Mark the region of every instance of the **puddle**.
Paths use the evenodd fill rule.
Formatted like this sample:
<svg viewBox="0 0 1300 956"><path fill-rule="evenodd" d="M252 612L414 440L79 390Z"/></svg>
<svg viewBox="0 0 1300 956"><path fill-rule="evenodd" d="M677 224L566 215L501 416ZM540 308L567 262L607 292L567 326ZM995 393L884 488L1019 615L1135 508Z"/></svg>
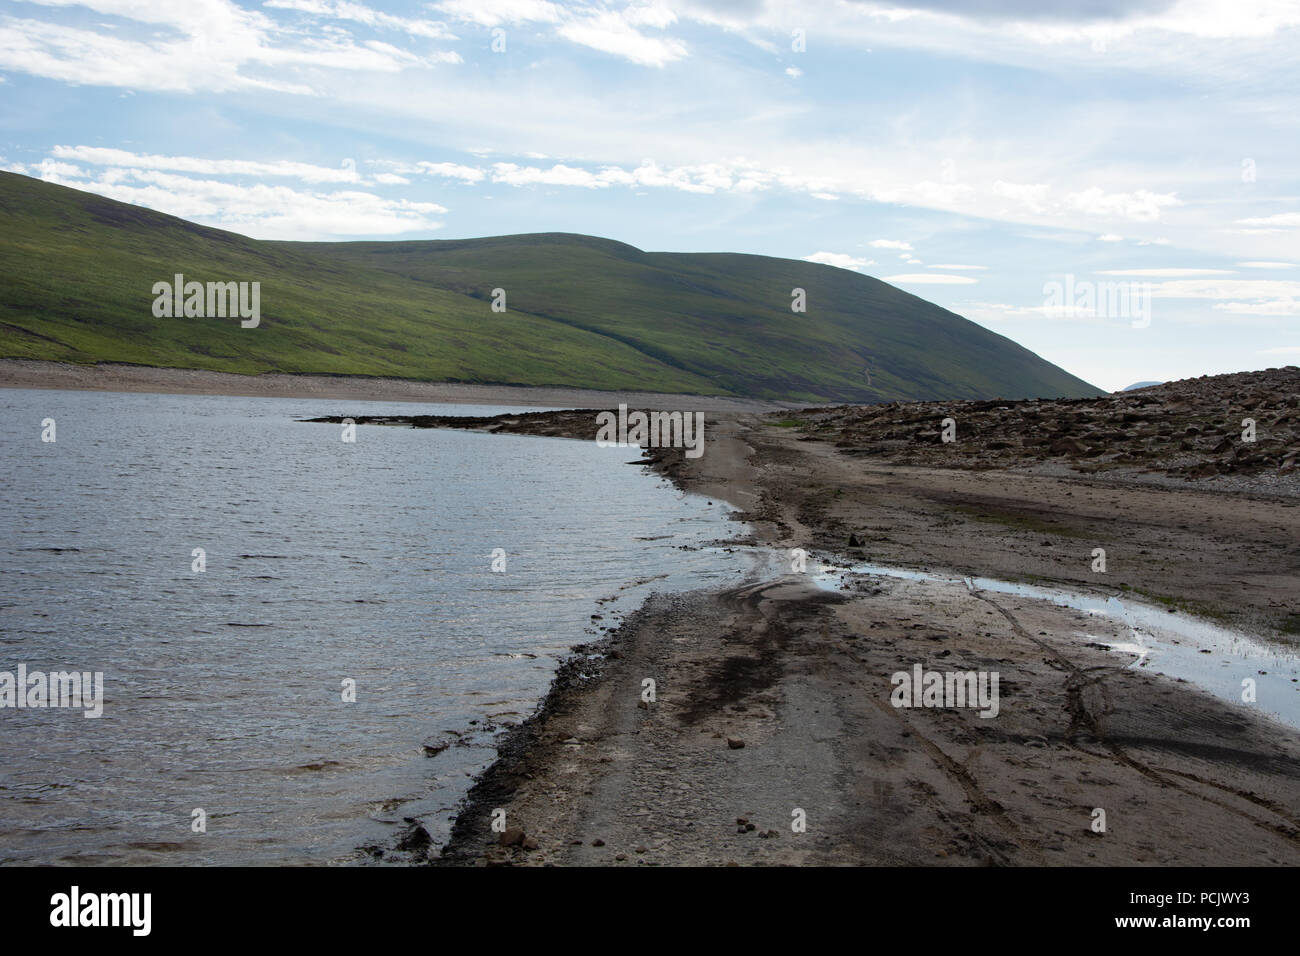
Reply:
<svg viewBox="0 0 1300 956"><path fill-rule="evenodd" d="M1107 646L1112 652L1134 658L1128 667L1139 668L1191 683L1225 700L1241 705L1295 728L1300 728L1300 651L1267 642L1184 613L1113 596L1016 583L981 577L971 578L866 563L846 567L822 565L812 573L819 587L840 590L845 575L872 575L925 583L954 585L1045 602L1115 621L1127 632L1127 641L1077 630L1078 639ZM1242 705L1243 683L1246 678L1254 679L1256 703Z"/></svg>

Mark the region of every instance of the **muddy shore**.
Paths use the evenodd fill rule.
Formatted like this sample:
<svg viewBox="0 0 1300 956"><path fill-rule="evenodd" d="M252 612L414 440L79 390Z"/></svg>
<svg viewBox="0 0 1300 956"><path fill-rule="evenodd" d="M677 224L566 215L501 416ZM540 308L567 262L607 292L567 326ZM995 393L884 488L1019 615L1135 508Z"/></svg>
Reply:
<svg viewBox="0 0 1300 956"><path fill-rule="evenodd" d="M1300 862L1300 732L1262 716L1263 705L1229 703L1189 684L1129 666L1134 659L1105 648L1126 638L1117 623L1030 599L941 584L852 575L839 592L816 587L804 573L715 593L655 596L604 640L575 650L537 714L503 740L500 757L474 787L437 862L443 865L855 865L1295 865ZM1173 615L1203 615L1279 642L1294 641L1300 605L1300 483L1291 471L1244 481L1194 466L1175 484L1152 484L1153 469L1091 469L1083 457L1005 468L898 465L884 452L869 460L779 416L733 415L711 420L706 453L693 461L674 451L655 451L656 467L683 487L735 503L760 547L807 549L830 564L880 563L1058 585L1156 602ZM972 708L895 708L890 676L918 665L934 670L1000 673L1000 712L989 720ZM530 433L561 434L581 418L563 427L527 424ZM1092 570L1097 547L1107 549L1107 572ZM506 834L492 831L493 811L505 811ZM642 700L647 677L655 682L655 701Z"/></svg>
<svg viewBox="0 0 1300 956"><path fill-rule="evenodd" d="M162 394L182 394L400 402L531 406L555 408L603 408L622 402L646 408L690 409L711 412L736 412L790 407L786 404L716 396L688 396L641 392L616 393L558 386L530 386L432 382L376 377L267 373L253 376L194 369L177 369L110 363L91 365L0 358L0 388L59 389Z"/></svg>

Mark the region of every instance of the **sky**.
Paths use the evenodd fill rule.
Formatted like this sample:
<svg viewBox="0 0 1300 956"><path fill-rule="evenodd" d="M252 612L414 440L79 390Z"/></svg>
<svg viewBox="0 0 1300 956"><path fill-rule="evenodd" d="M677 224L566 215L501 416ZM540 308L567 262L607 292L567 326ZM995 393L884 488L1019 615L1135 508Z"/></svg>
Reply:
<svg viewBox="0 0 1300 956"><path fill-rule="evenodd" d="M1300 363L1300 0L913 0L895 5L854 0L708 0L552 3L547 0L244 0L0 0L0 167L262 239L450 239L552 231L600 235L652 251L726 251L806 259L875 276L1003 334L1101 388Z"/></svg>

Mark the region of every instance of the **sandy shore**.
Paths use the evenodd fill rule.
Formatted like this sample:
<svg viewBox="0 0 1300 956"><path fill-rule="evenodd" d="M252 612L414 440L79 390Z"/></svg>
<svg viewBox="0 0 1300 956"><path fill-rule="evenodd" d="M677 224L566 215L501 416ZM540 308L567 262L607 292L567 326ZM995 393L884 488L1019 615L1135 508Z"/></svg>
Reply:
<svg viewBox="0 0 1300 956"><path fill-rule="evenodd" d="M505 739L500 758L475 786L440 860L445 864L548 864L1295 865L1300 862L1300 733L1186 684L1126 666L1132 659L1100 646L1126 637L1112 623L1042 602L951 585L860 577L839 593L815 588L803 574L720 592L655 597L600 644L585 648L561 670L540 712ZM1113 474L1066 475L915 467L872 461L754 415L712 421L706 454L695 461L661 452L660 467L682 486L740 505L760 546L809 548L843 563L867 561L1060 584L1111 594L1136 592L1286 640L1275 628L1294 619L1300 586L1300 496L1294 480L1253 490L1193 480L1169 489ZM893 708L890 675L920 663L928 670L1000 672L1001 700L997 718L982 719L973 708ZM1092 548L1106 547L1111 566L1104 577L1090 570ZM490 826L495 809L506 814L506 843ZM644 679L655 680L656 700L642 702ZM1094 830L1098 809L1105 812L1105 832Z"/></svg>
<svg viewBox="0 0 1300 956"><path fill-rule="evenodd" d="M624 402L636 407L726 412L764 410L790 406L784 404L711 396L690 396L640 392L610 392L573 388L421 382L401 379L342 376L268 374L249 376L202 370L170 369L107 363L90 366L40 361L0 359L0 387L109 391L120 392L366 400L371 401L468 404L579 408L606 408Z"/></svg>

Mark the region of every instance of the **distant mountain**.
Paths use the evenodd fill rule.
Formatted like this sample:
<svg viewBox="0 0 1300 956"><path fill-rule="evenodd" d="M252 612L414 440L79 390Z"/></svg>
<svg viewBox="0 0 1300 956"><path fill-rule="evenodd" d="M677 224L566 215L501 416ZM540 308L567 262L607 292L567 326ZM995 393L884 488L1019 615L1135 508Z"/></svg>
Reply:
<svg viewBox="0 0 1300 956"><path fill-rule="evenodd" d="M0 173L0 356L88 363L106 361L243 373L278 372L386 376L424 380L685 392L824 402L943 398L1091 397L1103 393L995 332L873 278L822 264L749 255L648 253L615 241L572 234L543 234L449 241L312 243L258 241L99 196L8 173ZM155 317L153 287L179 273L197 282L260 282L261 325L242 329L237 319ZM807 312L791 311L794 289L806 290ZM493 289L504 289L507 312L492 312Z"/></svg>
<svg viewBox="0 0 1300 956"><path fill-rule="evenodd" d="M1138 389L1160 385L1165 383L1158 381L1142 381L1129 385L1120 391L1130 391Z"/></svg>

